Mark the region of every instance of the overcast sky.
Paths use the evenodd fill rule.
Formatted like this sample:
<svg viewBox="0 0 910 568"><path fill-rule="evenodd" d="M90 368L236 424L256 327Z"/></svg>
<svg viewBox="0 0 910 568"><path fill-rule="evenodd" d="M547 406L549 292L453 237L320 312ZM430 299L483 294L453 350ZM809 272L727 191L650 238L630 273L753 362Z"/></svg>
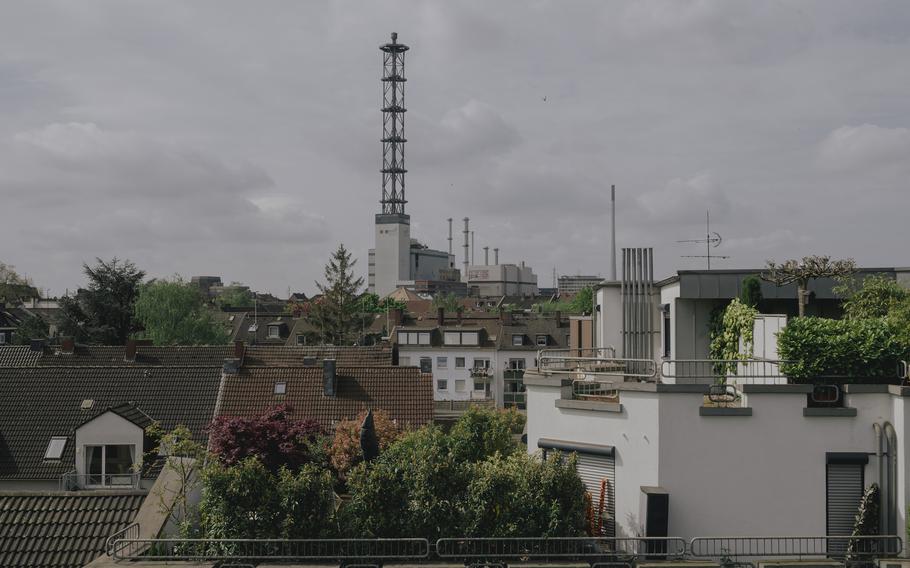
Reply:
<svg viewBox="0 0 910 568"><path fill-rule="evenodd" d="M407 187L413 235L434 248L446 249L447 218L472 218L479 264L483 246L500 247L503 262L529 262L547 287L554 267L561 273L609 273L609 185L618 185L618 246L654 246L657 276L703 266L704 260L679 258L702 248L674 242L703 236L705 209L725 241L715 252L732 256L714 266L737 268L811 254L853 257L864 266L910 266L910 2L730 2L542 2L414 2L40 1L4 2L0 24L0 258L57 295L82 284L81 264L98 256L129 258L152 276L211 274L283 296L289 289L311 292L330 253L341 241L356 254L364 274L380 195L381 57L378 47L395 30L407 45Z"/></svg>

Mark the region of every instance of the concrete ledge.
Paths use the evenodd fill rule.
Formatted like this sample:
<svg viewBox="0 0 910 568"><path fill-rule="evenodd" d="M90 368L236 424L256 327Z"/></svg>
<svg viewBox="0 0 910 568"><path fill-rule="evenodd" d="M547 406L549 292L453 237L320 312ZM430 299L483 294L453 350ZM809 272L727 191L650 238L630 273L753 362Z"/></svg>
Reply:
<svg viewBox="0 0 910 568"><path fill-rule="evenodd" d="M617 403L596 401L584 400L575 400L559 399L555 401L555 406L558 408L595 411L621 413L623 410L622 403Z"/></svg>
<svg viewBox="0 0 910 568"><path fill-rule="evenodd" d="M535 373L525 372L523 379L523 384L526 386L534 386L557 387L571 385L572 380L564 375L543 375Z"/></svg>
<svg viewBox="0 0 910 568"><path fill-rule="evenodd" d="M740 387L743 393L752 394L807 394L813 391L813 385L807 384L742 384Z"/></svg>
<svg viewBox="0 0 910 568"><path fill-rule="evenodd" d="M827 408L821 407L807 407L803 409L803 415L806 417L857 417L857 409L849 407L838 408L836 407Z"/></svg>
<svg viewBox="0 0 910 568"><path fill-rule="evenodd" d="M704 384L669 384L661 383L656 385L657 387L657 392L676 393L707 394L710 389L710 385Z"/></svg>
<svg viewBox="0 0 910 568"><path fill-rule="evenodd" d="M741 417L752 416L752 407L730 407L726 408L722 407L705 407L703 406L699 408L699 415L707 417L720 416L726 416Z"/></svg>
<svg viewBox="0 0 910 568"><path fill-rule="evenodd" d="M886 393L888 393L891 385L883 384L847 384L843 386L844 392L850 394Z"/></svg>
<svg viewBox="0 0 910 568"><path fill-rule="evenodd" d="M906 397L910 397L910 386L894 385L888 385L888 392L895 396Z"/></svg>

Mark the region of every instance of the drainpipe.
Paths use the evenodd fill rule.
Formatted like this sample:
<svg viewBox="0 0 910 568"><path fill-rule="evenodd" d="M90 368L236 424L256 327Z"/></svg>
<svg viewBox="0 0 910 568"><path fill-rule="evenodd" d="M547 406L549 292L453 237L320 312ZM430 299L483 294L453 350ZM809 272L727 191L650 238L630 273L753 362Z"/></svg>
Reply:
<svg viewBox="0 0 910 568"><path fill-rule="evenodd" d="M885 510L886 496L885 476L884 455L882 448L883 441L882 426L878 423L874 423L873 427L875 438L875 442L878 476L878 482L881 500L879 514L879 524L882 534L888 534L885 529L887 524L887 514Z"/></svg>
<svg viewBox="0 0 910 568"><path fill-rule="evenodd" d="M897 534L896 510L897 484L897 438L895 430L890 422L886 422L883 426L885 440L888 448L887 453L888 462L887 473L888 484L887 521L887 527L888 531L884 534Z"/></svg>

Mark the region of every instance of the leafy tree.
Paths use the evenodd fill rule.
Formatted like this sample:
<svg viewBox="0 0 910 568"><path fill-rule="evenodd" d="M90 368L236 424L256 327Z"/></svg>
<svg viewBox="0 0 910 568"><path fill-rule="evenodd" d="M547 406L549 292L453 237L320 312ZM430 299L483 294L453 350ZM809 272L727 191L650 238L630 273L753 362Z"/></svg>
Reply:
<svg viewBox="0 0 910 568"><path fill-rule="evenodd" d="M514 408L498 411L493 411L479 407L473 406L461 416L452 428L450 434L452 445L452 450L459 460L478 461L498 453L505 455L510 454L518 449L513 437L513 433L520 433L524 422L524 417Z"/></svg>
<svg viewBox="0 0 910 568"><path fill-rule="evenodd" d="M252 292L246 287L233 282L232 285L224 289L215 299L216 305L223 309L226 308L249 307L253 306L254 300Z"/></svg>
<svg viewBox="0 0 910 568"><path fill-rule="evenodd" d="M845 317L849 319L859 319L881 317L887 316L892 310L898 309L901 304L910 301L910 292L894 280L881 275L871 275L863 278L861 286L857 289L854 278L847 280L835 289L836 293L847 296L843 306Z"/></svg>
<svg viewBox="0 0 910 568"><path fill-rule="evenodd" d="M443 292L435 295L432 301L432 305L434 309L443 308L448 313L455 313L460 307L458 300L454 293L448 292L449 293Z"/></svg>
<svg viewBox="0 0 910 568"><path fill-rule="evenodd" d="M259 415L248 417L232 417L220 416L214 419L209 430L209 441L211 450L223 464L230 465L236 464L251 456L257 458L264 467L273 473L283 466L295 471L307 463L324 463L324 451L322 447L324 432L320 425L312 420L296 420L289 417L293 409L287 405L278 405Z"/></svg>
<svg viewBox="0 0 910 568"><path fill-rule="evenodd" d="M91 266L84 264L83 269L88 281L87 288L79 290L74 297L65 297L60 300L62 334L71 336L80 341L98 344L121 345L135 332L139 330L134 314L135 304L145 272L140 270L131 261L121 261L114 257L111 261L104 261L98 258L95 265Z"/></svg>
<svg viewBox="0 0 910 568"><path fill-rule="evenodd" d="M0 303L13 304L19 304L22 300L39 297L39 292L34 286L31 280L18 274L13 266L0 262Z"/></svg>
<svg viewBox="0 0 910 568"><path fill-rule="evenodd" d="M406 310L408 305L404 302L396 299L386 297L381 299L377 294L371 293L364 293L359 299L359 312L366 314L382 314L392 309L397 309Z"/></svg>
<svg viewBox="0 0 910 568"><path fill-rule="evenodd" d="M739 300L748 307L758 309L759 304L763 298L760 279L754 275L750 275L743 279L741 284L742 288Z"/></svg>
<svg viewBox="0 0 910 568"><path fill-rule="evenodd" d="M832 260L827 256L808 256L800 260L788 260L780 264L770 260L767 263L766 270L760 277L779 286L796 283L799 314L800 317L804 317L808 298L808 285L811 280L824 277L839 278L852 274L856 271L854 259L838 260Z"/></svg>
<svg viewBox="0 0 910 568"><path fill-rule="evenodd" d="M852 537L867 537L880 535L880 517L881 497L878 485L873 483L865 489L855 517ZM846 560L854 562L862 560L864 553L868 553L868 548L863 541L851 539L848 543Z"/></svg>
<svg viewBox="0 0 910 568"><path fill-rule="evenodd" d="M178 278L172 281L164 280L153 281L142 286L135 305L135 317L144 329L142 336L151 339L155 345L215 345L228 343L228 335L215 319L198 288Z"/></svg>
<svg viewBox="0 0 910 568"><path fill-rule="evenodd" d="M341 480L346 479L348 472L355 466L363 461L363 457L360 439L360 432L362 423L367 414L364 410L356 419L339 421L336 426L332 445L329 451L330 463L339 476ZM373 414L374 425L379 444L380 451L386 450L390 444L400 437L402 433L396 422L389 417L387 412L377 409Z"/></svg>
<svg viewBox="0 0 910 568"><path fill-rule="evenodd" d="M33 339L48 339L49 335L49 325L41 316L34 314L25 317L21 322L14 334L14 344L25 345L30 344Z"/></svg>
<svg viewBox="0 0 910 568"><path fill-rule="evenodd" d="M325 284L316 282L321 296L319 300L311 303L311 307L305 317L321 334L323 343L334 345L350 345L357 339L368 320L361 311L358 299L360 289L363 283L363 277L354 278L353 269L356 262L341 243L325 268Z"/></svg>
<svg viewBox="0 0 910 568"><path fill-rule="evenodd" d="M568 313L592 313L594 303L593 288L589 287L584 287L568 302Z"/></svg>

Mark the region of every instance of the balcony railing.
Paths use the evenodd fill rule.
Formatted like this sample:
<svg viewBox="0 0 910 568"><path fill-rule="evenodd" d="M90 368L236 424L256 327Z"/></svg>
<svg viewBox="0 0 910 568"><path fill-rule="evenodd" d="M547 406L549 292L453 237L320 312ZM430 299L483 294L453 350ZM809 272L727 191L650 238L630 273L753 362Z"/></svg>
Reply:
<svg viewBox="0 0 910 568"><path fill-rule="evenodd" d="M618 400L618 392L614 383L609 382L577 380L572 383L573 398L582 400L586 399L605 400Z"/></svg>
<svg viewBox="0 0 910 568"><path fill-rule="evenodd" d="M482 379L489 379L493 378L494 374L493 369L488 367L477 367L470 369L470 377L475 380Z"/></svg>
<svg viewBox="0 0 910 568"><path fill-rule="evenodd" d="M541 352L538 357L538 372L550 374L570 374L577 378L609 376L616 377L620 383L627 378L647 381L656 380L658 373L658 369L655 361L648 359L641 359L621 358L597 356L593 357L579 357L560 355L554 355Z"/></svg>
<svg viewBox="0 0 910 568"><path fill-rule="evenodd" d="M79 474L77 471L73 470L62 475L59 481L59 486L60 490L65 491L88 489L123 489L128 488L137 489L140 487L141 477L139 473L110 474Z"/></svg>
<svg viewBox="0 0 910 568"><path fill-rule="evenodd" d="M685 360L664 360L661 364L661 378L680 384L707 384L734 381L744 383L779 384L787 384L787 378L782 372L780 367L788 361L764 359L732 359L728 360L710 359L689 359Z"/></svg>

